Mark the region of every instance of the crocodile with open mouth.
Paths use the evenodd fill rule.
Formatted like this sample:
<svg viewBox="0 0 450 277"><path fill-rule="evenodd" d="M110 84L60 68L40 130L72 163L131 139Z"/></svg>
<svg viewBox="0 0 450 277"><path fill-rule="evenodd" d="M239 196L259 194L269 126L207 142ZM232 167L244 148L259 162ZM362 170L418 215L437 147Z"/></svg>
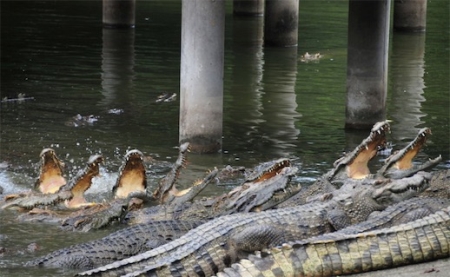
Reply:
<svg viewBox="0 0 450 277"><path fill-rule="evenodd" d="M206 222L206 220L200 220L197 213L195 217L190 215L189 218L196 218L196 220L149 220L146 217L146 222L128 227L110 235L102 239L58 250L43 257L30 262L28 265L43 265L77 267L83 267L87 266L91 267L101 265L146 251L178 238L190 230ZM245 207L270 207L271 200L268 195L258 196L256 188L260 188L260 193L267 193L269 182L272 180L274 188L273 189L276 193L281 192L277 188L283 189L287 181L292 174L296 172L296 168L290 167L290 162L286 159L281 159L276 162L268 163L258 167L262 172L252 174L246 183L245 181L242 189L236 189L230 194L237 197L231 198L235 201L224 202L225 195L218 198L210 202L208 207L201 205L202 211L209 209L213 209L212 204L217 203L229 204L232 208L236 205L236 209L227 209L228 212L238 209L244 212L251 209ZM214 169L203 179L202 183L208 183L215 179L218 170ZM161 204L158 208L163 211L170 209ZM133 245L133 247L126 247L123 245ZM97 249L100 251L90 250L88 249ZM101 253L108 253L106 256ZM199 184L199 186L204 186L204 184ZM248 202L243 200L248 198ZM204 204L204 201L199 202ZM257 183L251 183L257 181Z"/></svg>
<svg viewBox="0 0 450 277"><path fill-rule="evenodd" d="M76 176L70 180L70 182L62 186L54 193L25 194L12 197L5 197L6 202L2 207L2 209L9 209L30 210L36 208L54 206L63 203L66 208L78 208L83 206L92 205L85 200L84 193L91 186L93 178L99 175L99 166L103 161L103 157L100 155L92 155L88 160L86 167L82 170L80 170ZM60 175L60 171L52 169L50 171L48 166L45 162L42 166L46 169L40 171L43 176L39 178L40 185L47 184L47 181L57 179ZM55 176L51 176L50 172L54 172ZM45 155L50 155L47 150ZM50 151L50 154L55 151Z"/></svg>
<svg viewBox="0 0 450 277"><path fill-rule="evenodd" d="M412 160L418 153L425 143L429 135L431 135L431 129L427 127L420 129L415 139L402 149L394 153L387 158L383 167L378 170L376 174L389 178L393 178L398 179L411 176L419 171L424 171L434 167L440 162L443 161L441 155L434 159L430 159L430 160L421 165L413 165Z"/></svg>
<svg viewBox="0 0 450 277"><path fill-rule="evenodd" d="M63 176L64 168L64 164L57 156L55 151L51 148L45 148L40 152L41 162L39 178L36 181L35 186L39 191L45 194L48 193L54 193L58 191L62 186L66 184L66 180Z"/></svg>
<svg viewBox="0 0 450 277"><path fill-rule="evenodd" d="M81 205L80 209L76 211L64 212L58 212L50 210L30 211L28 215L22 215L21 218L30 221L43 221L60 223L63 229L68 230L88 231L92 229L98 229L106 226L113 222L121 220L128 210L138 208L143 204L139 201L134 200L133 196L137 195L140 196L146 192L147 184L145 166L142 159L143 155L139 150L134 149L127 152L124 157L124 161L119 170L119 175L113 188L116 199L107 202L97 203L89 205ZM92 178L88 179L92 174L85 170L84 174L79 174L79 179L85 180L83 190L79 189L76 191L79 199L83 198L83 193L91 184ZM77 188L82 188L78 184ZM98 167L96 173L98 175Z"/></svg>
<svg viewBox="0 0 450 277"><path fill-rule="evenodd" d="M330 193L336 189L336 184L341 185L344 183L354 182L363 184L377 179L390 178L399 179L411 176L420 171L428 170L436 166L442 160L441 156L430 160L421 165L413 166L412 161L423 146L427 137L432 131L428 128L424 128L420 130L416 137L406 146L386 159L385 165L374 174L371 174L367 166L369 161L374 157L374 151L382 147L385 142L385 135L389 128L388 120L374 125L369 136L365 139L351 152L344 157L337 160L334 164L334 168L321 177L313 184L299 191L298 193L287 200L277 205L277 207L285 207L299 205L316 200L326 200ZM354 174L347 174L350 172ZM360 179L363 175L365 177Z"/></svg>
<svg viewBox="0 0 450 277"><path fill-rule="evenodd" d="M411 177L395 180L387 180L363 186L357 185L351 187L347 186L338 190L328 202L314 202L299 206L265 211L257 213L240 213L218 217L190 231L178 239L154 249L124 260L78 274L81 276L119 276L125 274L132 276L148 275L169 276L181 275L192 276L211 276L249 252L277 245L287 241L303 239L341 229L353 224L366 220L370 213L374 211L381 211L391 204L414 197L426 188L431 177L429 173L421 172Z"/></svg>
<svg viewBox="0 0 450 277"><path fill-rule="evenodd" d="M274 161L267 162L256 167L252 174L250 174L242 184L229 192L216 197L212 197L204 198L192 201L183 201L171 202L162 206L157 206L151 207L130 213L126 216L128 221L133 224L157 220L177 219L180 220L201 220L210 219L222 215L240 212L259 211L274 206L289 196L298 191L299 187L288 187L289 182L292 177L297 171L297 167L292 167L289 159L282 158Z"/></svg>

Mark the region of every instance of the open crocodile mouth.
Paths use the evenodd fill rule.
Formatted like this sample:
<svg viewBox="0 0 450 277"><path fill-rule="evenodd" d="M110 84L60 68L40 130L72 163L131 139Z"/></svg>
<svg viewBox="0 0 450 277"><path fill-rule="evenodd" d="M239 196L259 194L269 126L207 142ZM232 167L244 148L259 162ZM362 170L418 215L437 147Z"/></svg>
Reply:
<svg viewBox="0 0 450 277"><path fill-rule="evenodd" d="M119 176L113 189L113 192L116 198L126 198L130 193L135 192L145 192L147 186L146 175L146 171L145 166L143 160L143 154L138 150L134 149L127 152L125 156L125 162L120 169Z"/></svg>
<svg viewBox="0 0 450 277"><path fill-rule="evenodd" d="M399 151L398 151L386 159L385 163L390 164L394 163L393 168L401 170L411 169L413 165L412 162L413 159L424 145L429 135L431 135L431 128L424 128L419 130L418 134L414 140L409 143L406 147Z"/></svg>
<svg viewBox="0 0 450 277"><path fill-rule="evenodd" d="M66 180L63 176L64 167L64 163L60 161L55 152L52 148L45 148L40 152L41 162L40 175L35 185L41 192L45 194L49 193L53 193L57 192L60 188L66 184Z"/></svg>
<svg viewBox="0 0 450 277"><path fill-rule="evenodd" d="M347 176L354 179L362 179L366 177L371 173L368 167L368 163L376 154L379 148L386 144L386 133L390 132L389 120L376 123L371 130L371 132L368 137L361 142L353 151L342 158L335 161L334 166L335 167L339 166L339 164L345 164Z"/></svg>
<svg viewBox="0 0 450 277"><path fill-rule="evenodd" d="M285 158L282 158L271 162L263 164L261 167L256 169L256 172L247 177L245 182L247 183L252 182L252 183L261 182L271 178L280 173L284 168L292 166L291 165L291 163L289 159Z"/></svg>
<svg viewBox="0 0 450 277"><path fill-rule="evenodd" d="M79 176L77 176L73 183L72 187L69 189L72 193L73 196L71 200L66 202L66 206L73 208L77 207L87 202L84 197L84 192L91 187L93 178L99 175L99 169L100 165L103 161L103 157L100 155L92 155L88 160L87 165L83 172L81 172Z"/></svg>

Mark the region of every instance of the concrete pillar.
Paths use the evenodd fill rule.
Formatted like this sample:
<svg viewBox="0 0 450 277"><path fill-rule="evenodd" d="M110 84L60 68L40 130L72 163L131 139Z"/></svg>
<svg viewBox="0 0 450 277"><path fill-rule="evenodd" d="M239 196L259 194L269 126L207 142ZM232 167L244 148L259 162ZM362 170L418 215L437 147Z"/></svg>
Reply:
<svg viewBox="0 0 450 277"><path fill-rule="evenodd" d="M135 28L135 12L136 0L103 0L103 26L111 28Z"/></svg>
<svg viewBox="0 0 450 277"><path fill-rule="evenodd" d="M387 89L388 52L389 36L390 6L390 0L375 0L371 1L349 0L348 39L347 76L347 87L345 128L352 129L370 129L377 122L385 119L385 109Z"/></svg>
<svg viewBox="0 0 450 277"><path fill-rule="evenodd" d="M396 141L403 141L407 143L416 136L419 130L423 125L426 115L422 110L422 105L426 100L424 96L425 82L424 84L425 64L424 58L425 48L425 33L395 33L392 37L392 52L390 56L389 84L391 96L388 103L389 119L392 119L391 128L392 132L391 137Z"/></svg>
<svg viewBox="0 0 450 277"><path fill-rule="evenodd" d="M182 26L180 82L180 118L179 135L180 143L189 141L191 145L191 152L204 153L213 153L220 150L222 144L223 98L224 43L225 5L225 0L182 0Z"/></svg>
<svg viewBox="0 0 450 277"><path fill-rule="evenodd" d="M234 0L233 3L233 11L234 15L243 16L263 16L264 14L264 1L266 0Z"/></svg>
<svg viewBox="0 0 450 277"><path fill-rule="evenodd" d="M298 32L299 0L266 0L265 7L264 44L271 46L296 46L298 43Z"/></svg>
<svg viewBox="0 0 450 277"><path fill-rule="evenodd" d="M428 0L394 0L394 14L393 18L394 24L394 29L401 31L425 31L426 27L427 1Z"/></svg>

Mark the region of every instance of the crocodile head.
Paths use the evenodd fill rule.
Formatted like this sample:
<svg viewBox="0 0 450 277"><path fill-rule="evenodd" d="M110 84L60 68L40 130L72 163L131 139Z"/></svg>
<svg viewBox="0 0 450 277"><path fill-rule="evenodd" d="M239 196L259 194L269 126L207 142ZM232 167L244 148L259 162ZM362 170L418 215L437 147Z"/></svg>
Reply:
<svg viewBox="0 0 450 277"><path fill-rule="evenodd" d="M429 182L431 178L431 174L426 172L419 172L413 176L401 179L372 179L370 183L363 183L360 181L352 181L348 182L339 190L339 194L332 198L338 202L346 213L351 219L353 223L364 221L372 212L384 210L386 207L417 196L429 186Z"/></svg>
<svg viewBox="0 0 450 277"><path fill-rule="evenodd" d="M50 148L44 148L40 154L41 160L39 177L35 184L35 188L36 188L41 192L45 194L49 193L53 193L57 192L60 188L66 184L66 180L63 176L64 167L64 163L60 161L56 154L54 150Z"/></svg>
<svg viewBox="0 0 450 277"><path fill-rule="evenodd" d="M113 188L113 193L115 196L115 198L127 198L131 193L136 192L146 192L147 185L146 172L145 166L143 160L143 153L140 151L135 149L127 152L125 156L123 164L119 170L119 175L115 184Z"/></svg>
<svg viewBox="0 0 450 277"><path fill-rule="evenodd" d="M186 155L189 150L189 142L184 142L186 143L181 144L179 148L179 154L177 159L171 171L159 182L159 186L157 190L153 193L153 197L158 200L161 204L166 202L169 199L173 199L173 197L184 195L187 191L180 192L175 186L177 180L180 172L182 168L186 166Z"/></svg>
<svg viewBox="0 0 450 277"><path fill-rule="evenodd" d="M253 172L241 186L237 187L228 193L218 198L214 206L217 209L223 209L223 205L227 213L231 213L243 211L260 211L277 204L284 199L284 196L288 197L284 192L292 176L296 174L298 170L296 167L291 167L291 160L284 158L273 161L264 163L256 167Z"/></svg>
<svg viewBox="0 0 450 277"><path fill-rule="evenodd" d="M103 157L100 155L91 155L87 163L86 167L82 170L70 181L68 185L61 187L58 193L62 193L66 191L70 191L73 196L69 199L64 202L67 208L77 208L82 206L89 205L85 199L84 196L85 191L91 187L93 178L99 175L99 169L100 165L103 161Z"/></svg>
<svg viewBox="0 0 450 277"><path fill-rule="evenodd" d="M431 173L421 171L414 175L413 176L400 179L386 179L374 184L373 188L374 188L373 192L371 193L371 197L378 203L384 207L415 197L422 193L426 189L429 187L429 183L432 177Z"/></svg>
<svg viewBox="0 0 450 277"><path fill-rule="evenodd" d="M390 132L389 120L379 122L374 125L368 137L361 142L354 150L343 157L335 161L333 165L335 167L326 175L328 180L337 179L345 179L349 178L356 179L362 179L367 177L370 173L368 166L368 162L376 155L379 148L385 145L386 141L386 133Z"/></svg>
<svg viewBox="0 0 450 277"><path fill-rule="evenodd" d="M421 170L425 170L435 166L441 161L440 156L436 159L430 161L418 166L414 166L412 162L414 158L418 153L425 143L428 137L431 133L431 128L422 128L418 133L415 139L409 143L406 147L396 152L387 158L384 165L377 173L379 175L391 178L399 179L405 177L411 176L417 172Z"/></svg>
<svg viewBox="0 0 450 277"><path fill-rule="evenodd" d="M291 166L291 162L289 159L285 158L281 158L273 161L266 162L256 167L251 174L248 175L245 180L245 183L254 183L261 182L267 179L269 179L281 172L283 168Z"/></svg>

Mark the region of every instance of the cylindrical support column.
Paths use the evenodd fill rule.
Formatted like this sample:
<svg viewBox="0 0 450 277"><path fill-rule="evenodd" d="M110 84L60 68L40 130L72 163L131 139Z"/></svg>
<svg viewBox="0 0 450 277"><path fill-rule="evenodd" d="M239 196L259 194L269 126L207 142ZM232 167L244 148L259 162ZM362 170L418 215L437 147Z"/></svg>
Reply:
<svg viewBox="0 0 450 277"><path fill-rule="evenodd" d="M266 0L234 0L233 3L233 11L234 15L243 16L263 16L264 14L264 1Z"/></svg>
<svg viewBox="0 0 450 277"><path fill-rule="evenodd" d="M264 37L264 41L265 45L276 46L296 46L298 43L298 32L299 0L266 0L265 5L265 14Z"/></svg>
<svg viewBox="0 0 450 277"><path fill-rule="evenodd" d="M213 153L220 150L222 144L223 98L224 38L225 12L225 0L182 0L182 25L180 83L180 118L179 135L180 143L188 141L191 145L191 152L204 153Z"/></svg>
<svg viewBox="0 0 450 277"><path fill-rule="evenodd" d="M371 129L374 123L385 119L387 84L389 31L390 11L390 0L375 0L371 1L349 0L348 39L347 80L346 117L345 128L350 129Z"/></svg>
<svg viewBox="0 0 450 277"><path fill-rule="evenodd" d="M426 27L427 1L428 0L394 0L394 14L393 18L394 24L394 29L401 31L425 31Z"/></svg>
<svg viewBox="0 0 450 277"><path fill-rule="evenodd" d="M111 28L135 28L135 14L136 0L103 0L103 26Z"/></svg>

